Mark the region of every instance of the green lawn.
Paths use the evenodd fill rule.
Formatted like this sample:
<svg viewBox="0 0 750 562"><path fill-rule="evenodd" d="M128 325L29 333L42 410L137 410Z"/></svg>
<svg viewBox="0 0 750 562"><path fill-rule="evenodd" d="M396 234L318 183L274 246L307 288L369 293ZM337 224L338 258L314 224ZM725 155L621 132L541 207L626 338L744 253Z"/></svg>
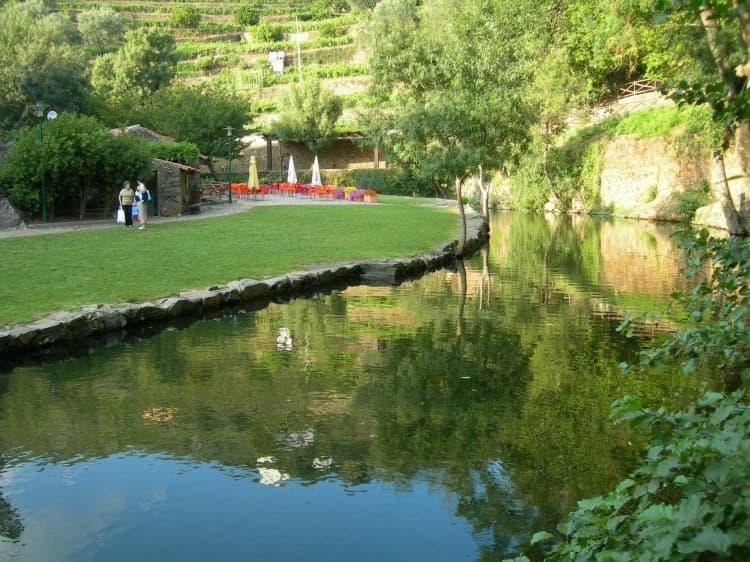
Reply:
<svg viewBox="0 0 750 562"><path fill-rule="evenodd" d="M267 206L229 216L155 224L142 231L118 227L14 238L0 239L3 272L0 288L0 325L30 321L53 311L75 309L85 304L135 302L173 295L190 288L202 288L242 278L264 278L299 270L317 263L385 257L404 257L429 252L440 242L457 238L457 215L450 210L424 206L425 200L381 196L382 204Z"/></svg>

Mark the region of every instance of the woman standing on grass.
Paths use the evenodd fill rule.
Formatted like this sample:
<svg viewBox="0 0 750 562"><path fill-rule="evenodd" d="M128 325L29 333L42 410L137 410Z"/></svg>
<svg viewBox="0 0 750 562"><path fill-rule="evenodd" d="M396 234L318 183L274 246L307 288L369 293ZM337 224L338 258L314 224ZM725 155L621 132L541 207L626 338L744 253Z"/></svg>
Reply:
<svg viewBox="0 0 750 562"><path fill-rule="evenodd" d="M125 220L125 226L128 227L133 225L132 210L132 206L134 202L134 192L131 187L129 181L125 181L118 197L120 206L124 212Z"/></svg>
<svg viewBox="0 0 750 562"><path fill-rule="evenodd" d="M147 205L151 198L149 192L140 178L138 178L136 193L135 195L138 203L138 216L140 224L139 229L145 229L147 218Z"/></svg>

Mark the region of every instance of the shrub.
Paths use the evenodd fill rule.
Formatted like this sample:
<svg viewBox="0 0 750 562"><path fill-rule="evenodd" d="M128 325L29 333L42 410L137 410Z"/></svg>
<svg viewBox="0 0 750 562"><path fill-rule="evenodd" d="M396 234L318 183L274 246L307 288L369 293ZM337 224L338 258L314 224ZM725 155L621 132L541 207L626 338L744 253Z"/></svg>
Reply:
<svg viewBox="0 0 750 562"><path fill-rule="evenodd" d="M674 193L675 204L674 210L680 219L689 222L694 218L697 209L710 203L710 185L704 180L700 184L682 192L678 191Z"/></svg>
<svg viewBox="0 0 750 562"><path fill-rule="evenodd" d="M279 41L282 39L283 35L281 26L274 24L269 24L264 22L257 25L251 32L253 38L256 42L267 43Z"/></svg>
<svg viewBox="0 0 750 562"><path fill-rule="evenodd" d="M245 4L236 9L234 13L234 19L239 25L246 26L256 26L260 21L260 14L257 8L254 4Z"/></svg>
<svg viewBox="0 0 750 562"><path fill-rule="evenodd" d="M201 15L196 8L189 6L179 6L172 9L169 19L170 25L179 28L189 28L193 29L199 27L201 20Z"/></svg>
<svg viewBox="0 0 750 562"><path fill-rule="evenodd" d="M347 32L346 28L329 21L324 21L319 24L318 29L321 37L332 38L339 37L345 35Z"/></svg>
<svg viewBox="0 0 750 562"><path fill-rule="evenodd" d="M175 162L184 163L190 165L198 161L199 149L197 145L191 142L184 141L177 143L168 143L157 141L149 143L150 154L154 157Z"/></svg>

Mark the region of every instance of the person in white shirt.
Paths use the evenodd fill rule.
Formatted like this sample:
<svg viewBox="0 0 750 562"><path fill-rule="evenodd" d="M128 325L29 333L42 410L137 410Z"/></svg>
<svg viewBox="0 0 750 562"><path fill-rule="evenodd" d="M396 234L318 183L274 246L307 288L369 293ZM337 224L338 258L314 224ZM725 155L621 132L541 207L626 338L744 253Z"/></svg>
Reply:
<svg viewBox="0 0 750 562"><path fill-rule="evenodd" d="M138 217L140 225L138 229L145 229L148 216L147 210L148 204L151 198L150 193L141 179L139 178L137 182L137 186L135 196L138 203Z"/></svg>

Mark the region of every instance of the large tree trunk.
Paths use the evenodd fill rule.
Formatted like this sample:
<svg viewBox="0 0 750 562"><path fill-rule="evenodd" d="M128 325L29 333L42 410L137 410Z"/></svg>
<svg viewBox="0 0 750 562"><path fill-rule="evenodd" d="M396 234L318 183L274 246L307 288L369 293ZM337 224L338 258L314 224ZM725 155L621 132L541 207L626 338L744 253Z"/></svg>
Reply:
<svg viewBox="0 0 750 562"><path fill-rule="evenodd" d="M719 181L715 188L716 195L724 215L728 231L735 235L745 235L746 232L742 225L740 217L732 198L727 178L724 155L728 149L733 134L738 150L743 139L741 130L748 125L740 120L736 126L726 131L722 143L721 151L714 152L713 158L719 174ZM710 50L716 66L729 93L729 97L733 99L737 97L736 75L726 64L728 57L717 38L717 28L711 8L704 4L700 8L700 20L706 34ZM747 15L739 19L743 39L747 40L749 29ZM746 166L740 151L738 152L741 168L746 173Z"/></svg>
<svg viewBox="0 0 750 562"><path fill-rule="evenodd" d="M732 235L743 236L747 234L742 225L731 195L727 179L725 161L723 156L724 152L716 150L713 157L718 175L718 182L716 182L714 191L716 198L720 204L725 219L728 232Z"/></svg>
<svg viewBox="0 0 750 562"><path fill-rule="evenodd" d="M746 51L746 55L745 68L750 60L750 14L746 8L745 2L742 2L742 6L740 6L738 0L732 0L732 5L737 15L737 20L739 24L741 33ZM738 75L747 77L749 74L741 73L738 66Z"/></svg>
<svg viewBox="0 0 750 562"><path fill-rule="evenodd" d="M212 177L214 178L214 180L218 182L219 180L217 173L215 170L214 164L212 158L208 158L207 160L206 158L206 164Z"/></svg>
<svg viewBox="0 0 750 562"><path fill-rule="evenodd" d="M700 9L700 20L707 37L709 47L712 57L721 77L728 89L732 98L736 97L737 91L734 79L734 72L726 64L728 58L726 53L720 42L717 39L717 27L713 16L713 12L710 7L703 5Z"/></svg>
<svg viewBox="0 0 750 562"><path fill-rule="evenodd" d="M735 151L735 156L742 173L742 177L738 179L742 186L742 194L740 197L740 204L739 215L740 221L745 231L750 232L750 208L747 207L750 203L750 126L746 121L738 122L734 137Z"/></svg>
<svg viewBox="0 0 750 562"><path fill-rule="evenodd" d="M457 256L464 256L467 234L466 219L462 196L462 179L456 176L455 181L455 188L460 220L458 243L456 251Z"/></svg>

